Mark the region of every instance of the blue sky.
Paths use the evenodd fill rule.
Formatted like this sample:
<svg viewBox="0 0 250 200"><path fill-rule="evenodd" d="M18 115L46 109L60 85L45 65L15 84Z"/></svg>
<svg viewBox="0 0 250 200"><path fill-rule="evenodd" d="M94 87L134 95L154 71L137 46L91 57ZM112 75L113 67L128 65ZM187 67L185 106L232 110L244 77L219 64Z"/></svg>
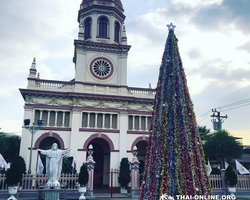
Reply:
<svg viewBox="0 0 250 200"><path fill-rule="evenodd" d="M188 82L189 88L197 117L216 107L218 107L250 98L250 28L249 24L250 14L250 0L168 0L122 0L126 17L125 23L128 40L128 44L132 45L128 59L128 86L147 87L150 82L154 88L157 84L159 68L164 47L168 32L166 25L172 22L176 25L175 33L179 41L179 48ZM0 126L4 132L21 132L24 102L19 92L18 88L27 88L27 76L34 56L37 60L37 68L42 79L69 80L74 79L74 67L72 60L74 50L73 41L77 36L78 30L77 15L81 0L63 1L57 0L51 1L47 0L39 1L25 0L19 1L10 0L1 2L0 13L0 22L2 26L0 30L0 109ZM250 133L250 105L239 108L227 111L222 110L222 115L228 115L228 119L223 123L223 128L242 138L244 143L250 143L247 137ZM200 125L212 128L211 117L204 119L196 118Z"/></svg>

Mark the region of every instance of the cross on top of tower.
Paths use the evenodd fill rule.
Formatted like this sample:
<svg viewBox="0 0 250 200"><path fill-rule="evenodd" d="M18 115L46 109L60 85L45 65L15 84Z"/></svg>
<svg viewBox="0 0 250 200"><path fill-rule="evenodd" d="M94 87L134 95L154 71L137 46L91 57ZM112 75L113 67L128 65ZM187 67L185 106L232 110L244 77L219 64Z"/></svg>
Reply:
<svg viewBox="0 0 250 200"><path fill-rule="evenodd" d="M171 30L175 30L174 29L176 26L172 24L172 21L169 26L168 24L167 26L169 31Z"/></svg>

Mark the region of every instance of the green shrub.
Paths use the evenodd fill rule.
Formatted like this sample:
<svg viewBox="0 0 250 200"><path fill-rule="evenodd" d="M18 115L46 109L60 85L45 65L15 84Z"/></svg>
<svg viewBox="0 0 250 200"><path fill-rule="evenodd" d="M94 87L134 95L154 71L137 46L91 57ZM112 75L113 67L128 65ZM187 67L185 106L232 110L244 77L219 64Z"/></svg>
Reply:
<svg viewBox="0 0 250 200"><path fill-rule="evenodd" d="M237 179L237 175L231 166L229 165L227 169L226 170L225 176L226 176L225 180L228 185L232 187L236 185L238 181Z"/></svg>
<svg viewBox="0 0 250 200"><path fill-rule="evenodd" d="M89 176L86 164L83 163L80 169L78 180L79 184L81 185L79 186L86 186L88 182L89 178Z"/></svg>
<svg viewBox="0 0 250 200"><path fill-rule="evenodd" d="M122 158L120 165L120 173L118 179L118 181L122 188L124 188L128 189L128 184L129 184L131 180L131 176L130 174L131 172L129 163L128 158Z"/></svg>
<svg viewBox="0 0 250 200"><path fill-rule="evenodd" d="M6 179L5 181L8 186L13 186L18 184L22 179L23 175L26 171L26 165L24 160L21 156L16 156L11 164L10 168L7 170L6 175Z"/></svg>

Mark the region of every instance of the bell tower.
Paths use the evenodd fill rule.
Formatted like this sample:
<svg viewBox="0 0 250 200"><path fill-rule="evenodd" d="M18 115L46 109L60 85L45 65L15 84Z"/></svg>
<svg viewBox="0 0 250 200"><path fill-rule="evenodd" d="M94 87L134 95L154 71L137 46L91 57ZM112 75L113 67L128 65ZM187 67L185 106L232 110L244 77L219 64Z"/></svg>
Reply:
<svg viewBox="0 0 250 200"><path fill-rule="evenodd" d="M125 18L123 6L120 0L83 0L80 6L80 9L78 15L79 28L78 39L74 41L75 49L73 60L75 64L75 83L86 83L99 84L123 86L127 86L127 60L128 52L131 46L127 45L127 40L124 22Z"/></svg>

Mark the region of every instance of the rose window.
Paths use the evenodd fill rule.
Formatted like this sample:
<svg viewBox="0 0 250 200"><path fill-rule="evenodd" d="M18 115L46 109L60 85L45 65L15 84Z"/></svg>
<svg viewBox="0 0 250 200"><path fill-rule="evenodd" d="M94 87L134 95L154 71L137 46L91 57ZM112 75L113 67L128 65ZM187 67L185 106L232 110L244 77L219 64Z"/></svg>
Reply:
<svg viewBox="0 0 250 200"><path fill-rule="evenodd" d="M111 75L112 69L112 67L108 60L103 59L99 59L95 61L92 65L92 71L94 74L96 76L100 78L107 78Z"/></svg>

